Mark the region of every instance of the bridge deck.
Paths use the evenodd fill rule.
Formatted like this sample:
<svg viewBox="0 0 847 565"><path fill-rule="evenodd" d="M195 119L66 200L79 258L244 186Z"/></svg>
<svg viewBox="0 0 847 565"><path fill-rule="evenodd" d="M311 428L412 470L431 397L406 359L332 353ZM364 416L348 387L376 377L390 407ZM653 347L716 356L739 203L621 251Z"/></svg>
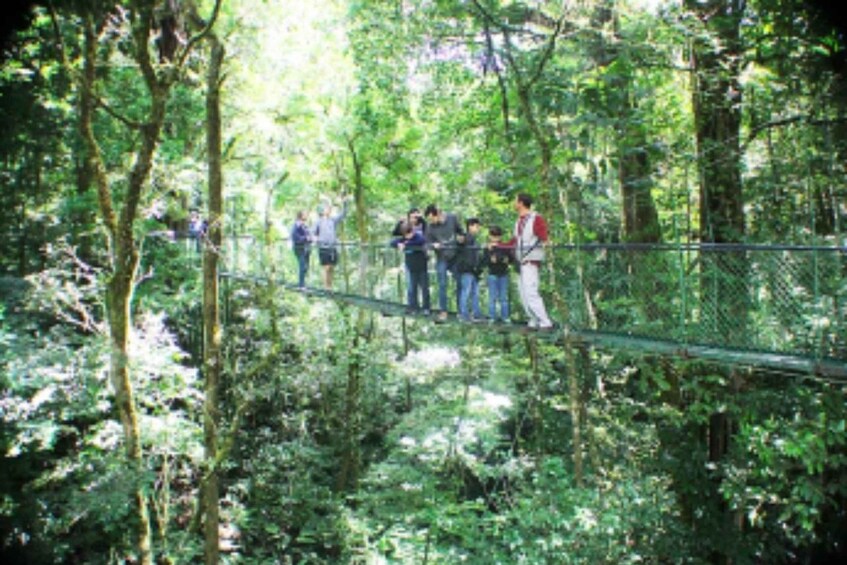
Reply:
<svg viewBox="0 0 847 565"><path fill-rule="evenodd" d="M766 368L785 373L805 374L837 380L847 380L847 362L834 359L816 359L804 356L764 351L736 349L709 345L640 337L635 335L571 328L559 325L551 331L532 331L522 324L471 324L460 322L454 312L442 324L449 325L461 325L463 330L516 335L573 344L585 344L595 346L673 356L685 359L699 359L724 364ZM375 311L387 316L404 317L426 320L425 316L409 314L404 304L394 301L363 296L355 294L307 286L302 288L290 282L276 281L278 286L308 297L323 298ZM268 284L268 277L235 273L222 273L222 277L237 281L247 281L258 284ZM435 318L428 318L435 323Z"/></svg>

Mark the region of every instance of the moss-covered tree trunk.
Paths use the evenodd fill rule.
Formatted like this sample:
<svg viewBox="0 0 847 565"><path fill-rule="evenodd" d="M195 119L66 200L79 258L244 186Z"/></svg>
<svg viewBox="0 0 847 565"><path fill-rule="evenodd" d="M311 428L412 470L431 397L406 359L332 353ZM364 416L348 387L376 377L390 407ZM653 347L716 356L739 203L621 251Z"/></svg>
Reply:
<svg viewBox="0 0 847 565"><path fill-rule="evenodd" d="M123 431L127 460L138 482L135 491L136 515L136 545L138 562L148 564L154 561L151 534L151 526L146 491L141 481L143 466L143 449L136 402L131 376L129 351L132 323L132 304L140 258L140 250L135 234L142 194L148 181L165 119L167 98L177 76L176 70L183 62L196 38L186 43L182 58L168 62L158 72L150 54L158 4L156 0L137 0L129 2L130 26L130 56L136 65L146 88L147 99L143 101L144 113L140 120L132 121L110 110L113 116L132 129L137 139L133 162L126 179L112 185L94 126L94 111L101 107L99 81L108 79L108 75L97 71L110 63L99 59L100 55L110 51L99 49L98 25L96 19L109 17L92 7L83 7L83 66L79 86L79 128L86 154L86 165L96 188L99 213L107 234L110 256L110 272L106 285L107 318L111 348L110 363L110 379Z"/></svg>
<svg viewBox="0 0 847 565"><path fill-rule="evenodd" d="M740 28L744 0L687 0L687 4L699 18L705 30L694 38L691 52L694 75L693 102L700 174L700 235L702 241L721 243L740 242L745 233L741 178L741 157L740 135L742 94L739 79L741 61Z"/></svg>
<svg viewBox="0 0 847 565"><path fill-rule="evenodd" d="M204 354L203 367L205 379L204 422L204 437L205 457L208 469L203 486L202 501L204 519L204 549L205 563L211 565L219 562L219 522L218 427L220 420L218 401L218 391L221 375L221 335L218 282L218 260L222 243L223 221L222 124L220 106L221 71L224 55L224 48L213 34L208 38L212 47L207 79L206 111L208 182L208 231L203 264L203 286Z"/></svg>
<svg viewBox="0 0 847 565"><path fill-rule="evenodd" d="M362 424L361 405L361 374L364 361L362 353L362 348L368 338L366 329L368 315L363 308L356 311L352 338L350 346L345 395L344 419L345 427L344 431L341 467L336 482L336 488L340 491L354 488L358 482L360 467L360 450L359 441ZM357 152L355 139L347 139L353 168L355 216L358 236L362 250L359 267L359 294L366 297L369 292L367 275L369 271L368 256L368 236L363 177L363 165Z"/></svg>
<svg viewBox="0 0 847 565"><path fill-rule="evenodd" d="M633 123L635 111L634 104L626 87L626 98L624 111L627 116L622 124L624 133L620 142L618 166L619 180L621 185L623 216L623 239L628 242L656 243L661 241L661 234L656 205L651 193L652 186L651 177L651 164L646 149L648 145L645 132L638 124Z"/></svg>
<svg viewBox="0 0 847 565"><path fill-rule="evenodd" d="M137 477L141 476L142 464L141 435L130 373L129 346L131 327L131 306L140 254L133 230L143 186L149 175L153 154L164 117L165 95L158 89L151 90L149 120L141 130L140 145L130 174L123 206L119 213L115 210L110 183L93 126L95 104L94 93L96 76L98 42L93 14L85 18L84 35L84 63L80 97L80 130L85 144L89 165L94 174L101 217L108 233L111 255L111 270L106 289L107 318L111 340L110 378L123 431L127 458ZM137 512L137 547L140 563L152 563L151 535L150 520L145 491L139 482L135 492ZM133 32L136 53L147 50L146 41L150 33L150 12L142 10L136 15Z"/></svg>
<svg viewBox="0 0 847 565"><path fill-rule="evenodd" d="M700 238L704 243L743 243L745 228L741 174L741 156L740 135L742 98L739 81L741 59L740 26L744 3L740 0L711 0L707 2L692 1L688 3L700 19L704 29L692 43L693 89L693 102L700 177ZM749 305L746 257L742 251L703 251L702 310L716 332L735 346L745 346L747 337L747 313Z"/></svg>
<svg viewBox="0 0 847 565"><path fill-rule="evenodd" d="M739 79L742 52L740 34L740 23L743 16L745 0L686 0L686 4L700 20L703 30L695 36L691 49L693 73L693 103L700 178L700 241L711 243L743 243L745 228L741 174L741 151L740 138L742 94ZM747 336L747 314L749 306L746 257L744 253L725 249L716 251L706 250L702 252L701 309L714 331L735 347L745 347ZM709 459L714 462L722 460L730 446L731 421L724 409L710 415L707 442ZM735 523L735 516L726 510L727 524ZM728 558L716 555L715 562L728 562Z"/></svg>

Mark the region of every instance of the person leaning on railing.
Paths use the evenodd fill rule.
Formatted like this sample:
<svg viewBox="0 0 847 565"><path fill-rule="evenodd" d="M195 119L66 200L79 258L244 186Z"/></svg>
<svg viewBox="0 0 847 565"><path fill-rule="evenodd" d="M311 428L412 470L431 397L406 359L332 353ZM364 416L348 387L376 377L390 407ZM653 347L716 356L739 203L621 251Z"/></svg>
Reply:
<svg viewBox="0 0 847 565"><path fill-rule="evenodd" d="M411 223L403 223L400 229L402 236L392 240L390 245L399 249L404 255L404 263L408 272L407 313L418 313L422 311L425 316L430 314L430 298L428 274L428 260L425 240L421 233L415 230ZM421 295L421 302L417 301L419 291Z"/></svg>
<svg viewBox="0 0 847 565"><path fill-rule="evenodd" d="M492 323L498 322L506 324L510 323L510 314L508 290L509 286L509 270L511 265L515 263L513 250L502 242L502 229L496 225L491 225L489 229L489 242L483 253L481 260L481 266L489 272L487 276L489 305L489 316ZM499 319L498 316L498 304L499 306Z"/></svg>
<svg viewBox="0 0 847 565"><path fill-rule="evenodd" d="M528 329L547 330L553 329L553 325L548 315L542 298L539 291L539 273L541 264L545 258L545 251L544 246L548 239L547 225L543 217L532 210L532 198L527 194L521 193L515 198L514 206L518 216L513 233L513 237L506 245L515 249L515 256L520 268L519 279L519 292L522 304L528 318Z"/></svg>
<svg viewBox="0 0 847 565"><path fill-rule="evenodd" d="M428 246L435 251L436 261L436 276L438 287L438 299L440 312L436 321L441 322L447 320L447 298L448 272L452 274L455 281L457 301L457 307L461 292L461 280L454 267L454 261L457 250L457 236L462 235L463 231L460 222L455 214L444 212L431 203L425 210L424 216L427 222L425 235Z"/></svg>
<svg viewBox="0 0 847 565"><path fill-rule="evenodd" d="M403 230L406 225L411 225L414 231L424 236L426 228L426 222L423 218L420 211L417 207L411 207L406 216L399 219L390 235L397 237L403 237ZM407 304L412 302L411 294L413 287L411 277L408 267L404 264L405 279L407 287Z"/></svg>
<svg viewBox="0 0 847 565"><path fill-rule="evenodd" d="M482 317L479 302L479 287L478 282L480 271L480 252L477 239L481 226L480 221L476 218L469 218L466 222L466 233L457 237L458 248L454 267L461 280L461 292L459 302L459 318L461 322L480 322Z"/></svg>

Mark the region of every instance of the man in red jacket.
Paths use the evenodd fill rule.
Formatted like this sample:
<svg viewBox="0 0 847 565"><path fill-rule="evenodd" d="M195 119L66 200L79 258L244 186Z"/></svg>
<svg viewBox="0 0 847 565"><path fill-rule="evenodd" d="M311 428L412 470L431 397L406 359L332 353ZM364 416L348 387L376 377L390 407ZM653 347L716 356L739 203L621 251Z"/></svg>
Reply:
<svg viewBox="0 0 847 565"><path fill-rule="evenodd" d="M528 194L520 193L516 198L514 205L518 215L512 238L506 245L515 248L515 257L520 267L519 280L519 292L522 304L528 318L528 325L529 329L546 330L552 329L553 325L548 315L539 291L539 272L541 264L545 257L545 245L548 240L548 234L547 225L543 217L532 210L532 198Z"/></svg>

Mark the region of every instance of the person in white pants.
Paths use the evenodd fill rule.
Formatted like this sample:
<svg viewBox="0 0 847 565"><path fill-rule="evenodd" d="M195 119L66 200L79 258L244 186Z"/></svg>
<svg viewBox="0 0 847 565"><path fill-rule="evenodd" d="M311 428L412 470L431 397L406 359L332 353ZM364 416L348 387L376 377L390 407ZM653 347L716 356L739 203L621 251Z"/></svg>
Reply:
<svg viewBox="0 0 847 565"><path fill-rule="evenodd" d="M532 198L528 194L520 193L516 198L514 205L518 215L514 231L513 238L508 245L514 246L516 258L520 266L519 283L519 292L521 301L529 321L527 325L530 329L547 330L552 329L553 325L548 315L542 298L539 291L539 270L545 256L544 246L548 239L547 225L542 216L532 211Z"/></svg>

